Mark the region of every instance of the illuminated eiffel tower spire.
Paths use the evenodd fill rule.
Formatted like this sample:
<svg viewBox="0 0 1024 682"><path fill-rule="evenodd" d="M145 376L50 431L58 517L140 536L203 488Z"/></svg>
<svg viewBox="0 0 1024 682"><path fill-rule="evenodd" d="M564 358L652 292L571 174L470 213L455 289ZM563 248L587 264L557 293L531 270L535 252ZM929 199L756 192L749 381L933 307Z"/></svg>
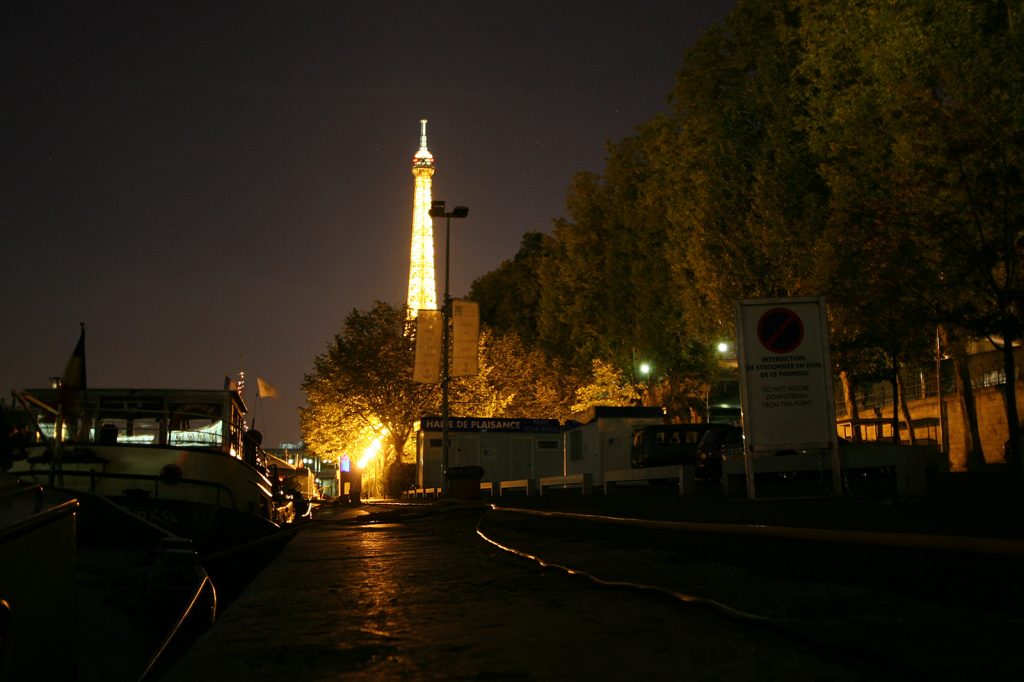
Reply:
<svg viewBox="0 0 1024 682"><path fill-rule="evenodd" d="M415 179L415 187L407 305L409 318L415 318L419 309L437 310L437 306L434 255L433 224L430 216L432 175L434 174L434 158L427 148L426 119L421 119L420 124L420 146L413 158L412 173Z"/></svg>

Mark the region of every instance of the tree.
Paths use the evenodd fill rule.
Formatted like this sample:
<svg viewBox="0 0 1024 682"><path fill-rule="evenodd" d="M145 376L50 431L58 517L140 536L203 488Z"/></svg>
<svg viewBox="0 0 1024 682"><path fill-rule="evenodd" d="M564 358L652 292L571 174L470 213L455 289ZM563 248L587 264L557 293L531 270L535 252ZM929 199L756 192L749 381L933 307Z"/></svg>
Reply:
<svg viewBox="0 0 1024 682"><path fill-rule="evenodd" d="M559 418L568 414L570 398L575 385L573 376L563 370L557 362L549 358L538 349L526 346L514 331L499 335L484 324L481 331L479 347L479 372L476 376L455 378L452 384L451 399L453 408L461 414L485 417Z"/></svg>
<svg viewBox="0 0 1024 682"><path fill-rule="evenodd" d="M802 90L794 74L803 54L796 31L801 17L786 0L748 0L739 4L723 23L710 29L687 53L671 97L678 133L674 158L677 165L670 239L687 258L684 268L677 268L675 288L696 287L706 303L706 321L724 331L732 330L732 308L736 300L819 294L815 277L815 249L825 223L827 191L816 170L816 161L798 124L803 112Z"/></svg>
<svg viewBox="0 0 1024 682"><path fill-rule="evenodd" d="M692 399L685 376L707 376L714 370L709 342L695 335L695 311L685 304L688 299L671 295L674 264L685 258L678 243L672 244L668 237L668 209L675 189L666 183L666 157L673 131L668 119L657 118L637 128L637 134L611 146L603 175L580 173L575 178L566 200L570 219L557 222L548 257L542 264L540 278L542 285L538 319L539 341L548 353L583 375L590 373L596 360L616 366L632 385L640 383L639 366L646 362L655 368L657 393L672 413L689 411L683 407Z"/></svg>
<svg viewBox="0 0 1024 682"><path fill-rule="evenodd" d="M595 174L581 173L574 178L567 202L574 221L556 220L550 249L537 274L542 287L538 310L538 342L547 355L558 358L574 368L589 365L590 360L602 353L602 340L599 328L602 308L606 305L603 294L613 284L613 276L604 266L608 258L600 228L601 223L602 201L588 196L600 192L600 182Z"/></svg>
<svg viewBox="0 0 1024 682"><path fill-rule="evenodd" d="M407 326L405 310L378 301L370 311L353 310L346 319L342 332L337 334L325 353L315 358L313 372L305 376L303 383L308 405L302 412L303 435L313 452L332 457L359 438L364 437L364 428L386 429L389 448L385 453L385 465L391 465L400 462L415 421L436 409L440 402L438 386L412 382L412 371L415 354L415 341Z"/></svg>
<svg viewBox="0 0 1024 682"><path fill-rule="evenodd" d="M571 408L573 413L585 410L594 406L626 406L635 405L640 400L640 392L638 386L630 382L628 378L614 366L599 359L595 359L592 364L590 381L579 386L575 392L575 401Z"/></svg>
<svg viewBox="0 0 1024 682"><path fill-rule="evenodd" d="M536 274L547 256L551 237L537 232L527 232L522 238L519 250L511 260L504 261L497 269L485 274L473 282L468 298L479 303L481 320L499 335L511 332L518 336L526 346L532 345L537 337L537 310L540 298L540 285Z"/></svg>
<svg viewBox="0 0 1024 682"><path fill-rule="evenodd" d="M813 91L807 128L813 145L823 157L822 170L834 195L833 208L844 224L859 227L854 242L872 228L899 242L914 244L902 266L903 282L914 281L913 296L906 296L892 308L902 309L903 324L894 327L891 315L877 326L891 329L896 337L915 324L930 331L940 324L975 337L997 337L1003 350L1007 384L1005 402L1011 447L1017 444L1018 421L1014 385L1013 344L1021 338L1021 275L1017 242L1024 228L1024 181L1021 170L1024 121L1018 104L1024 96L1024 51L1008 2L944 0L936 3L900 3L862 6L855 3L807 3L804 37L809 55L801 72ZM971 463L983 461L980 451L969 453ZM900 283L889 294L909 289Z"/></svg>

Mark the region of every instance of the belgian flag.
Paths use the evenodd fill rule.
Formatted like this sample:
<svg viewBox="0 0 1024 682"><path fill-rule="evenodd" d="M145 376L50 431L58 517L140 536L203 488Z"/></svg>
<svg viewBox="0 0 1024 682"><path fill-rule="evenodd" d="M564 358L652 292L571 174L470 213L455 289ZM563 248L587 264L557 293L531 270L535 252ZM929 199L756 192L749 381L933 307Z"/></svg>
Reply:
<svg viewBox="0 0 1024 682"><path fill-rule="evenodd" d="M84 323L81 323L80 337L71 356L68 361L62 379L60 389L60 404L66 408L72 404L78 391L85 391L87 387L85 345L85 330Z"/></svg>

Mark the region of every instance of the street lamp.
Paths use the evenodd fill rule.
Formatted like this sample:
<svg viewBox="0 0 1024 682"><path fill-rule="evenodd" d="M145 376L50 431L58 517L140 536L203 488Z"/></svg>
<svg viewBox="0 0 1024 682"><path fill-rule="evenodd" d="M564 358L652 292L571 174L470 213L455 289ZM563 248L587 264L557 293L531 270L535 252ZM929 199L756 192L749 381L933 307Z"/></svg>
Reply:
<svg viewBox="0 0 1024 682"><path fill-rule="evenodd" d="M450 225L451 218L465 218L468 214L468 207L462 206L455 206L451 212L446 212L446 202L442 200L436 200L431 203L429 214L432 218L446 218L444 293L442 315L442 369L441 373L442 395L442 486L447 494L449 486L445 482L449 461L449 386L451 374L449 364L449 331L451 312L451 299L449 295Z"/></svg>
<svg viewBox="0 0 1024 682"><path fill-rule="evenodd" d="M641 396L641 405L646 405L651 392L651 387L650 378L652 369L650 363L646 362L642 362L639 366L638 369L643 381L643 393Z"/></svg>

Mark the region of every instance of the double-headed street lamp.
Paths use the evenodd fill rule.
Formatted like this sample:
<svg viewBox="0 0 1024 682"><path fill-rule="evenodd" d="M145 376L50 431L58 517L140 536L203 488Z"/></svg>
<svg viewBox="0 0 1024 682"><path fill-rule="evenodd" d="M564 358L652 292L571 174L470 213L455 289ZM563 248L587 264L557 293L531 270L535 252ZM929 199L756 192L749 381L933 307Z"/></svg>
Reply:
<svg viewBox="0 0 1024 682"><path fill-rule="evenodd" d="M432 218L446 218L444 292L442 314L442 367L441 374L442 396L442 485L447 493L449 487L445 481L448 469L449 459L449 386L451 374L449 364L449 332L451 313L451 299L449 295L450 231L450 218L465 218L468 214L468 207L462 206L457 206L450 212L446 212L446 202L442 200L436 200L431 203L429 214Z"/></svg>

